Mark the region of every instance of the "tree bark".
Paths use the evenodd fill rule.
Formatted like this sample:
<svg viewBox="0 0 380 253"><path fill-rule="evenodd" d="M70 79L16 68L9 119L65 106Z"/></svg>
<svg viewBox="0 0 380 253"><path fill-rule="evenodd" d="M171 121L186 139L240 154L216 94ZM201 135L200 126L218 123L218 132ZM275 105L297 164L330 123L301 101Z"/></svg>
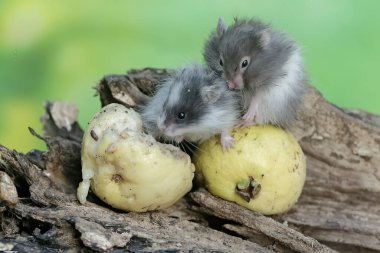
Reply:
<svg viewBox="0 0 380 253"><path fill-rule="evenodd" d="M59 249L80 249L84 247L99 251L123 249L132 252L211 252L335 252L380 252L380 117L356 110L343 110L327 102L314 88L310 87L298 116L298 120L289 130L297 137L307 158L307 177L303 192L297 204L286 214L269 217L264 216L213 196L204 189L194 190L170 209L139 214L135 213L122 213L107 206L90 193L87 205L80 205L76 199L75 192L80 176L80 149L83 132L75 120L76 108L70 104L47 103L45 107L47 113L43 116L44 137L31 130L32 134L46 142L49 150L44 152L34 150L25 155L0 145L0 169L11 177L19 195L18 203L9 204L1 192L2 208L0 250L15 250L27 252L27 247L32 247L38 252L55 252ZM97 89L102 106L116 102L132 108L144 104L155 91L156 85L172 73L170 69L130 70L127 75L113 75L104 77L98 84Z"/></svg>

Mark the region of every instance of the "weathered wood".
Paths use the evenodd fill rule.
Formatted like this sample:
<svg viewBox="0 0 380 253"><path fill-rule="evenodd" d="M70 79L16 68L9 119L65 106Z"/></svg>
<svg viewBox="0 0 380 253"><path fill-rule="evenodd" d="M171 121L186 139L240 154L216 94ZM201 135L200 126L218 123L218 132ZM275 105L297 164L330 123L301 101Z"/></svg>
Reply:
<svg viewBox="0 0 380 253"><path fill-rule="evenodd" d="M380 116L370 113L357 109L343 109L343 111L347 114L364 122L375 127L379 127L380 129Z"/></svg>
<svg viewBox="0 0 380 253"><path fill-rule="evenodd" d="M46 137L57 137L59 136L66 139L75 141L80 143L82 139L83 135L83 131L80 127L76 120L79 112L75 104L64 102L46 102L44 106L45 108L45 114L41 117L41 121L43 126L43 135Z"/></svg>
<svg viewBox="0 0 380 253"><path fill-rule="evenodd" d="M17 190L12 180L6 172L2 171L0 171L0 202L5 205L10 206L12 206L18 203L19 201L18 197Z"/></svg>
<svg viewBox="0 0 380 253"><path fill-rule="evenodd" d="M130 77L125 75L111 75L105 77L101 80L96 88L97 92L100 97L101 102L102 106L112 103L119 103L124 105L128 107L135 107L146 102L149 97L139 90L139 88L132 82Z"/></svg>
<svg viewBox="0 0 380 253"><path fill-rule="evenodd" d="M54 252L57 247L67 249L80 249L84 245L92 250L121 249L133 252L191 251L202 252L216 251L221 252L332 252L325 244L342 252L380 252L380 117L356 110L343 110L329 103L314 89L310 88L303 108L299 113L297 122L290 130L298 139L307 157L307 178L303 193L295 207L287 213L269 218L255 213L229 202L216 198L204 191L194 192L192 196L201 206L197 205L187 196L174 206L166 210L141 214L114 212L90 193L87 206L79 205L74 194L80 170L80 143L83 132L75 121L76 109L71 105L63 103L46 103L46 114L43 118L44 136L31 132L47 143L49 152L34 151L24 155L0 145L0 169L11 176L23 200L13 207L2 207L3 215L2 224L11 224L8 230L2 228L2 234L8 239L0 241L0 247L11 247L21 252L28 246L43 252ZM103 78L96 87L103 106L114 101L133 108L144 104L155 91L157 85L173 71L162 69L130 70L127 75L114 75ZM23 233L24 237L16 237L15 233Z"/></svg>
<svg viewBox="0 0 380 253"><path fill-rule="evenodd" d="M156 90L156 86L166 79L170 75L174 74L174 70L168 69L146 68L142 69L132 69L127 72L127 75L129 79L133 82L133 84L137 86L139 90L148 95L148 96L152 96L155 92Z"/></svg>
<svg viewBox="0 0 380 253"><path fill-rule="evenodd" d="M41 170L34 164L28 160L26 156L16 151L12 151L1 145L0 146L0 153L2 157L0 161L0 167L6 171L9 175L13 175L15 177L20 177L25 179L29 186L30 197L33 202L43 205L47 206L51 205L55 205L59 206L64 205L68 202L75 201L76 199L75 195L70 195L66 194L58 189L55 182L54 182Z"/></svg>
<svg viewBox="0 0 380 253"><path fill-rule="evenodd" d="M303 109L299 115L299 119L291 131L296 134L307 157L307 176L304 190L298 203L294 209L280 218L300 228L304 233L322 241L338 244L343 244L365 248L380 251L380 128L376 126L377 117L372 117L372 124L368 124L369 118L364 121L358 117L354 117L324 100L322 96L314 89L310 89Z"/></svg>
<svg viewBox="0 0 380 253"><path fill-rule="evenodd" d="M281 221L286 221L291 225L301 230L304 234L330 244L339 249L348 245L353 251L380 250L380 138L380 117L357 110L343 110L329 103L314 88L310 87L304 101L304 106L297 116L298 120L290 130L298 139L307 157L307 177L305 187L298 204L289 212L276 218ZM155 76L154 80L163 80L166 74L160 70L151 69L142 71L143 75L136 71L132 72L135 77L141 76L140 83L148 83L146 76Z"/></svg>
<svg viewBox="0 0 380 253"><path fill-rule="evenodd" d="M190 251L201 252L208 252L212 251L223 252L273 252L254 243L240 239L212 229L194 222L183 219L175 215L167 216L168 210L162 212L140 213L117 213L111 210L90 203L84 206L77 203L72 203L65 206L53 208L41 208L20 203L14 209L16 214L25 218L31 218L35 220L57 226L61 226L61 223L66 221L74 224L76 229L82 233L81 238L85 245L95 250L106 250L116 246L123 247L134 252L178 251L188 252ZM170 208L176 211L176 205Z"/></svg>
<svg viewBox="0 0 380 253"><path fill-rule="evenodd" d="M14 239L0 239L0 252L4 252L31 253L29 252L38 253L55 253L62 252L63 248L56 248L48 246L42 243L40 243L34 240L34 238L28 237L23 237L19 237ZM80 249L76 250L73 250L73 252L79 252Z"/></svg>
<svg viewBox="0 0 380 253"><path fill-rule="evenodd" d="M223 225L223 227L230 231L231 231L247 239L247 240L257 242L258 244L270 249L271 249L276 252L283 253L290 253L295 251L293 250L288 247L283 245L274 239L260 232L259 230L250 228L244 225L238 224L228 224L228 223Z"/></svg>
<svg viewBox="0 0 380 253"><path fill-rule="evenodd" d="M213 196L203 188L191 194L192 198L199 204L204 207L204 209L207 213L215 215L219 217L237 222L262 233L263 234L298 252L312 253L315 252L325 253L330 252L336 252L321 244L316 240L312 238L304 236L303 234L276 221L271 218L249 210L241 206L239 206L231 202L226 201Z"/></svg>

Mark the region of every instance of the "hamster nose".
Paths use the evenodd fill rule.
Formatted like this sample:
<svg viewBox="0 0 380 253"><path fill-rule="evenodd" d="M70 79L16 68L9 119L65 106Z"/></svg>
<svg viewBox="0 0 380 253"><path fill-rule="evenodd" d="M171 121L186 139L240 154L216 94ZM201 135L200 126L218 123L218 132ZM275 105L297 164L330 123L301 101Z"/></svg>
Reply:
<svg viewBox="0 0 380 253"><path fill-rule="evenodd" d="M240 75L236 75L233 79L232 81L233 85L233 88L238 89L242 89L244 86L244 82L242 76L243 75L238 74Z"/></svg>
<svg viewBox="0 0 380 253"><path fill-rule="evenodd" d="M183 141L184 137L182 136L177 136L173 139L178 143L179 143Z"/></svg>

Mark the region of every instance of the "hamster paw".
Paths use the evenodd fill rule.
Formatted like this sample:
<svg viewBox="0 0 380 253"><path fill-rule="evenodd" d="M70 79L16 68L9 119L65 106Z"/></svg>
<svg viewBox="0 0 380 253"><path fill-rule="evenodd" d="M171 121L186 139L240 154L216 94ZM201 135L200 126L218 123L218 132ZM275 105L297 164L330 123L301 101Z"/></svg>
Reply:
<svg viewBox="0 0 380 253"><path fill-rule="evenodd" d="M235 126L238 127L242 128L246 127L257 124L256 123L255 121L256 111L254 110L248 110L248 111L242 118L242 120Z"/></svg>
<svg viewBox="0 0 380 253"><path fill-rule="evenodd" d="M252 121L242 120L240 122L235 125L235 127L242 128L254 125L256 125L256 124L255 120Z"/></svg>
<svg viewBox="0 0 380 253"><path fill-rule="evenodd" d="M227 134L222 134L221 137L221 141L223 152L227 151L225 150L229 151L233 148L235 148L235 142L234 138Z"/></svg>

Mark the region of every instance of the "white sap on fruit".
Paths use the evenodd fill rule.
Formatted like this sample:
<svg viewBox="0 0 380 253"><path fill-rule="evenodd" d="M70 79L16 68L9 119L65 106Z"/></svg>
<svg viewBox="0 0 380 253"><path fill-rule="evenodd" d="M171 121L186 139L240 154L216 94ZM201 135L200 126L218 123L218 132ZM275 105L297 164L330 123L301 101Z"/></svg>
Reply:
<svg viewBox="0 0 380 253"><path fill-rule="evenodd" d="M191 190L194 171L194 166L191 162L190 157L176 147L156 142L153 137L143 133L142 122L138 113L119 104L110 104L95 115L89 124L84 135L82 146L82 175L83 179L78 188L77 195L80 202L84 205L90 187L93 192L102 200L115 208L130 211L141 212L169 207Z"/></svg>
<svg viewBox="0 0 380 253"><path fill-rule="evenodd" d="M306 171L305 157L296 139L289 133L279 128L271 126L252 126L244 129L235 129L232 134L236 142L236 148L224 153L221 148L218 137L214 137L201 144L198 153L194 156L197 176L203 180L208 190L215 195L227 200L231 201L250 209L267 215L282 213L290 209L297 201L301 193L305 181Z"/></svg>

